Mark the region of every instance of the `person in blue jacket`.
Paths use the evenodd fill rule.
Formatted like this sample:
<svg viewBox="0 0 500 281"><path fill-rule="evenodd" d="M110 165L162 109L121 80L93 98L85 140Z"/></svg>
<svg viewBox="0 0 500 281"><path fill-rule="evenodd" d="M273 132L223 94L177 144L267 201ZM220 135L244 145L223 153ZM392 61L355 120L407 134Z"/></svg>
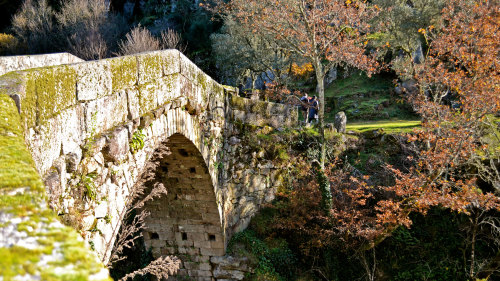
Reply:
<svg viewBox="0 0 500 281"><path fill-rule="evenodd" d="M318 119L319 102L318 101L316 96L313 96L309 103L309 109L308 122L311 123L317 123Z"/></svg>

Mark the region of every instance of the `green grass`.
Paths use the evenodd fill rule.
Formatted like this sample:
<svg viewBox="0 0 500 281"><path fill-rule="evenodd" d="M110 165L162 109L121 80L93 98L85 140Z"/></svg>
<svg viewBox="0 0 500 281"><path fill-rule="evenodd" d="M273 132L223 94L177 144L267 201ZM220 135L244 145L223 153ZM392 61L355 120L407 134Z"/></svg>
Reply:
<svg viewBox="0 0 500 281"><path fill-rule="evenodd" d="M342 111L346 114L348 121L385 120L391 120L395 119L408 120L415 119L416 117L411 108L404 102L403 98L395 94L393 90L393 76L387 75L375 75L369 78L364 73L355 73L346 78L337 80L325 90L325 99L326 111L325 118L327 122L333 122L336 113Z"/></svg>
<svg viewBox="0 0 500 281"><path fill-rule="evenodd" d="M384 120L380 121L360 122L347 123L346 130L350 130L360 132L364 132L374 130L383 129L387 133L402 133L411 132L415 128L420 127L421 121L417 120Z"/></svg>

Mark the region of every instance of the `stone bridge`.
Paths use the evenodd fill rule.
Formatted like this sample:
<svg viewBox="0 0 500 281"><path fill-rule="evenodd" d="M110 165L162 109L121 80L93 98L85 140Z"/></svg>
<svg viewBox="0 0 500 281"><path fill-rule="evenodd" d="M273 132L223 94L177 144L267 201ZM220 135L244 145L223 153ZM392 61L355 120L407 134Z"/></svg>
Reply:
<svg viewBox="0 0 500 281"><path fill-rule="evenodd" d="M277 186L281 183L281 168L271 160L255 154L240 156L246 145L241 139L245 126L280 128L296 124L297 110L284 105L240 98L234 88L220 85L200 70L186 57L175 49L137 55L11 72L0 77L0 256L8 261L0 261L0 280L31 280L37 278L44 280L71 280L79 278L91 280L109 279L104 266L108 261L127 208L137 200L136 190L150 191L154 186L164 186L169 193L148 202L141 209L149 212L143 233L146 246L151 247L154 257L173 254L185 257L180 274L199 280L230 279L231 275L209 260L225 254L226 245L232 234L245 228L261 205L272 200Z"/></svg>

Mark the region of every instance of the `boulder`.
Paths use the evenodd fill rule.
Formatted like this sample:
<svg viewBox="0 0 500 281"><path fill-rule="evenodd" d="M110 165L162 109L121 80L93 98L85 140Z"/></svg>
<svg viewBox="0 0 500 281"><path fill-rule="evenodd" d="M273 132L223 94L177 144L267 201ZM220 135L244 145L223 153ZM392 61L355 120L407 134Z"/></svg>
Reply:
<svg viewBox="0 0 500 281"><path fill-rule="evenodd" d="M66 156L66 163L68 171L71 173L76 171L80 162L82 158L82 151L80 148L79 150L75 150L75 152L68 153Z"/></svg>
<svg viewBox="0 0 500 281"><path fill-rule="evenodd" d="M347 118L344 112L338 112L335 116L334 121L334 125L338 133L345 133L346 129L346 126Z"/></svg>
<svg viewBox="0 0 500 281"><path fill-rule="evenodd" d="M126 159L129 149L128 129L125 127L119 127L112 132L107 138L105 147L103 151L104 156L106 161L115 162L120 162Z"/></svg>
<svg viewBox="0 0 500 281"><path fill-rule="evenodd" d="M405 93L413 93L417 91L418 89L416 81L412 80L405 80L407 81L403 81L401 85L404 90Z"/></svg>

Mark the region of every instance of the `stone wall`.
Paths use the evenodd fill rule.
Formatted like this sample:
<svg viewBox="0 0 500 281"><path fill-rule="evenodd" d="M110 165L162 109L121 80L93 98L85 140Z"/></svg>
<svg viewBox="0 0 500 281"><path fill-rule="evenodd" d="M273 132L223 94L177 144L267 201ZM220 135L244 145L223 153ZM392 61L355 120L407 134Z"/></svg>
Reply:
<svg viewBox="0 0 500 281"><path fill-rule="evenodd" d="M176 50L167 50L111 59L12 72L0 78L1 92L9 95L14 101L20 114L20 129L33 159L33 164L45 181L49 205L66 224L73 226L95 251L104 263L108 261L126 209L131 202L133 192L142 186L148 188L161 183L168 189L168 195L148 203L144 208L150 212L144 232L146 245L153 247L154 256L167 254L184 255L182 273L199 280L208 280L213 277L216 266L209 263L210 257L223 256L227 242L233 233L244 228L261 205L273 199L275 187L279 182L280 165L253 153L244 158L241 154L248 144L241 142L242 125L266 128L278 128L296 123L297 112L283 105L247 100L236 96L233 89L219 85Z"/></svg>
<svg viewBox="0 0 500 281"><path fill-rule="evenodd" d="M69 53L55 53L53 54L32 55L14 56L8 56L0 57L0 75L3 75L9 72L35 68L75 63L82 62L83 60Z"/></svg>
<svg viewBox="0 0 500 281"><path fill-rule="evenodd" d="M48 208L45 189L31 156L24 142L24 129L15 102L7 95L0 92L0 255L1 259L0 274L2 280L110 280L108 273L95 254L88 250L80 236L72 229L60 223L55 213Z"/></svg>
<svg viewBox="0 0 500 281"><path fill-rule="evenodd" d="M232 121L226 123L224 143L224 157L223 162L225 167L221 176L223 182L221 187L225 196L224 211L229 219L224 222L227 235L229 236L246 228L254 214L260 209L263 204L271 202L277 189L282 183L282 174L287 164L280 160L278 156L273 154L257 140L252 140L245 136L254 135L266 137L266 135L274 130L279 130L296 125L298 118L297 108L292 106L243 98L233 94L228 98L227 119Z"/></svg>

